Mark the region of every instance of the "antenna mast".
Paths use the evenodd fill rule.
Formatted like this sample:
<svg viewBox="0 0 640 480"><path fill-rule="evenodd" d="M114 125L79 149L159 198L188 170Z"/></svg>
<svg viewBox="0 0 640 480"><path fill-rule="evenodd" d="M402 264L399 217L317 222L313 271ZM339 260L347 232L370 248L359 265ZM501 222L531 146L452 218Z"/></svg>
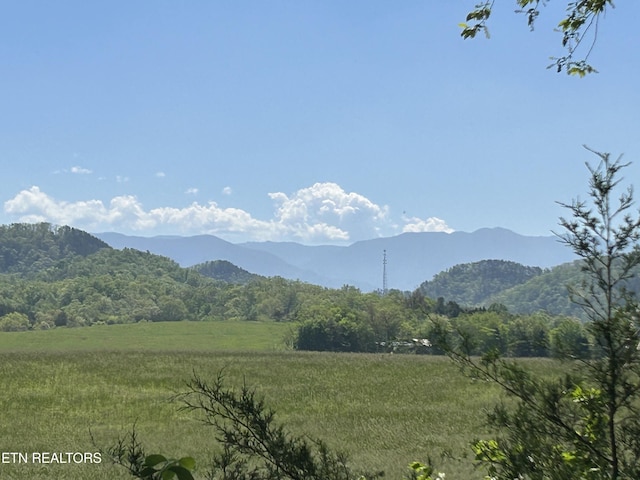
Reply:
<svg viewBox="0 0 640 480"><path fill-rule="evenodd" d="M382 294L385 295L387 294L387 273L386 269L387 263L386 249L384 250L383 251L383 268L382 289Z"/></svg>

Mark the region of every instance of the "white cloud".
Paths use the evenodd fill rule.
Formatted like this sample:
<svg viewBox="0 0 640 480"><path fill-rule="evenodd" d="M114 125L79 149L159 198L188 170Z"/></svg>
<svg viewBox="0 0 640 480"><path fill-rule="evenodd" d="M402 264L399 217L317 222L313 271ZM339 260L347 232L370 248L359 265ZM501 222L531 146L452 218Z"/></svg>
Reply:
<svg viewBox="0 0 640 480"><path fill-rule="evenodd" d="M159 171L157 172L156 172L155 176L159 178L163 178L167 176L166 175L164 172L160 171Z"/></svg>
<svg viewBox="0 0 640 480"><path fill-rule="evenodd" d="M48 221L61 224L83 224L87 222L108 220L108 213L101 201L95 200L73 202L57 201L43 192L35 185L28 190L21 191L12 199L5 202L4 207L6 213L21 215L19 221Z"/></svg>
<svg viewBox="0 0 640 480"><path fill-rule="evenodd" d="M290 228L295 226L295 233L301 240L314 241L323 237L335 240L358 240L380 236L383 230L389 228L388 207L375 204L365 197L353 192L347 193L337 184L328 182L326 183L317 183L310 187L301 189L289 196L281 192L270 193L269 195L278 205L275 215L275 221Z"/></svg>
<svg viewBox="0 0 640 480"><path fill-rule="evenodd" d="M222 194L227 195L231 195L232 193L232 188L229 186L227 186L222 189Z"/></svg>
<svg viewBox="0 0 640 480"><path fill-rule="evenodd" d="M91 174L92 172L92 170L78 166L74 166L70 168L71 173L78 174Z"/></svg>
<svg viewBox="0 0 640 480"><path fill-rule="evenodd" d="M325 243L354 241L398 233L397 228L390 220L388 207L378 205L359 194L345 191L336 183L317 183L312 186L298 190L290 195L280 192L268 193L275 205L274 217L266 220L254 218L249 212L236 208L222 208L214 202L203 204L195 202L185 207L161 207L147 210L135 196L127 195L114 197L106 204L99 200L69 202L53 198L35 186L22 191L4 203L4 211L21 222L47 221L56 224L66 224L92 231L112 230L130 232L195 234L206 233L246 240L292 240L307 243ZM415 218L404 219L405 223L403 231L452 231L443 220L433 217L426 220Z"/></svg>
<svg viewBox="0 0 640 480"><path fill-rule="evenodd" d="M199 189L194 187L190 187L192 188L188 188L185 192L185 194L190 195L197 195L199 191Z"/></svg>
<svg viewBox="0 0 640 480"><path fill-rule="evenodd" d="M406 223L401 231L406 232L437 232L452 233L454 230L446 224L445 220L435 217L430 217L426 219L422 219L414 217L404 219Z"/></svg>
<svg viewBox="0 0 640 480"><path fill-rule="evenodd" d="M126 176L122 176L118 175L116 177L116 182L119 183L125 183L129 182L130 178Z"/></svg>
<svg viewBox="0 0 640 480"><path fill-rule="evenodd" d="M278 227L271 221L263 221L255 219L248 213L242 210L233 208L222 209L212 202L206 205L194 203L184 208L165 207L146 210L135 196L128 195L114 197L107 206L100 200L69 202L58 200L41 191L39 187L34 186L29 189L21 191L13 198L3 203L5 212L18 218L19 222L33 222L46 221L56 224L66 224L95 231L109 229L130 231L142 231L168 227L172 230L186 234L207 232L215 234L234 233L242 233L252 238L263 239L278 238Z"/></svg>

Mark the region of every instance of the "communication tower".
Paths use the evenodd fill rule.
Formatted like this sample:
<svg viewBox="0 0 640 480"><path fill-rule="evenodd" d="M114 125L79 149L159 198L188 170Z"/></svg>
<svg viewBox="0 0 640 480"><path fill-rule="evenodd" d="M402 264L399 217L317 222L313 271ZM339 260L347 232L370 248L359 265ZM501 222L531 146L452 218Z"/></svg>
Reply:
<svg viewBox="0 0 640 480"><path fill-rule="evenodd" d="M387 263L387 259L386 250L387 249L383 250L383 266L382 287L382 294L385 295L387 294L387 269L386 271Z"/></svg>

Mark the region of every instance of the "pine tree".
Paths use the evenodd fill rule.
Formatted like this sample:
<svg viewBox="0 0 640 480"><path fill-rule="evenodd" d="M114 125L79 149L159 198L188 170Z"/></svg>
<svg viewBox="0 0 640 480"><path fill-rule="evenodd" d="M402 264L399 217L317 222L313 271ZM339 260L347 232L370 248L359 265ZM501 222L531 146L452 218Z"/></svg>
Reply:
<svg viewBox="0 0 640 480"><path fill-rule="evenodd" d="M631 276L632 269L640 263L640 251L637 244L640 234L640 216L632 214L633 192L631 186L614 198L620 187L620 170L630 165L603 153L594 152L600 160L596 167L589 166L589 202L575 200L569 204L560 204L571 212L570 219L560 218L560 224L565 230L558 237L582 259L582 268L588 279L569 288L571 299L583 308L590 321L587 325L592 341L590 356L579 359L568 355L564 360L570 373L559 378L537 377L521 362L504 360L494 351L479 360L472 358L466 348L470 339L439 327L440 346L473 375L495 382L503 388L507 398L489 414L489 422L499 433L495 439L475 441L474 449L479 465L487 470L489 478L500 480L526 479L535 480L612 480L640 478L640 377L639 311L637 301L625 288L625 283Z"/></svg>

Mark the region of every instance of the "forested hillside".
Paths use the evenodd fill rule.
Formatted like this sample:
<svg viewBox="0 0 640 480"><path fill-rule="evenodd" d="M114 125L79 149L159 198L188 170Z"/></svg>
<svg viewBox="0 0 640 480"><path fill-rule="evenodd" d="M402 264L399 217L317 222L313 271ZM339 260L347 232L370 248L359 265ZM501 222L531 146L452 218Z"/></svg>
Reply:
<svg viewBox="0 0 640 480"><path fill-rule="evenodd" d="M568 315L582 318L584 316L580 307L570 301L567 286L579 287L586 278L579 260L571 263L561 265L549 270L525 283L503 291L491 297L487 302L495 302L503 304L511 311L525 314L540 311L544 311L559 315ZM635 274L625 283L624 288L637 295L640 291L640 271L636 268Z"/></svg>
<svg viewBox="0 0 640 480"><path fill-rule="evenodd" d="M128 248L117 251L87 233L69 228L40 224L3 226L1 243L5 272L0 274L0 330L9 331L90 326L96 324L172 321L272 321L293 323L291 345L298 349L342 351L384 351L399 350L438 353L422 340L432 338L433 320L443 320L455 331L473 332L475 354L494 348L507 355L536 356L551 354L569 341L578 351L587 341L583 327L575 320L535 312L546 308L541 302L526 315L518 315L498 303L489 307L467 307L504 287L520 282L519 289L550 273L508 262L489 261L455 267L436 278L440 296L434 300L418 289L413 292L364 293L352 286L332 289L277 277L266 278L251 274L227 262L207 262L195 268L183 268L169 258ZM564 298L548 280L541 283L553 298ZM509 297L493 296L494 300L508 304ZM522 294L523 301L533 301Z"/></svg>
<svg viewBox="0 0 640 480"><path fill-rule="evenodd" d="M210 320L281 321L299 322L311 318L349 318L357 323L364 318L385 330L384 338L397 334L400 330L387 328L386 323L415 327L418 317L404 301L403 296L383 298L376 294L364 294L352 287L336 290L276 277L266 278L253 275L226 262L208 262L196 268L183 268L168 258L132 249L115 250L88 234L65 227L54 228L47 224L32 225L13 225L3 229L2 251L12 252L9 273L0 273L0 330L44 329L65 326L87 326L99 323L113 324L146 321ZM199 271L225 280L209 278Z"/></svg>
<svg viewBox="0 0 640 480"><path fill-rule="evenodd" d="M85 232L68 226L54 227L50 224L46 223L28 224L23 223L8 225L0 225L0 273L19 273L24 275L39 272L56 264L59 260L71 258L77 256L87 256L105 248L110 248L108 244Z"/></svg>
<svg viewBox="0 0 640 480"><path fill-rule="evenodd" d="M256 280L263 277L249 272L225 260L214 260L198 264L192 267L191 268L205 276L214 279L236 284L245 284L252 280Z"/></svg>
<svg viewBox="0 0 640 480"><path fill-rule="evenodd" d="M557 314L580 316L581 312L579 307L570 301L567 285L580 285L584 277L580 267L580 262L576 261L558 266L524 283L497 293L491 297L488 301L501 303L512 311L522 313L531 313L537 311L545 311Z"/></svg>
<svg viewBox="0 0 640 480"><path fill-rule="evenodd" d="M515 262L500 260L484 260L479 262L460 264L446 270L434 276L432 280L422 283L419 288L422 293L431 298L442 297L466 306L484 306L491 297L512 287L522 284L543 273L542 268L525 266Z"/></svg>
<svg viewBox="0 0 640 480"><path fill-rule="evenodd" d="M537 267L528 267L512 262L496 260L489 260L467 264L457 265L435 276L432 280L425 282L420 286L419 291L426 296L435 299L442 298L465 307L489 307L494 304L503 305L510 312L520 314L533 314L537 312L545 312L552 315L562 315L583 318L583 313L580 307L570 301L568 286L579 287L585 279L580 260L564 264L548 269L541 269ZM626 290L637 294L640 290L640 275L636 274L625 285Z"/></svg>

